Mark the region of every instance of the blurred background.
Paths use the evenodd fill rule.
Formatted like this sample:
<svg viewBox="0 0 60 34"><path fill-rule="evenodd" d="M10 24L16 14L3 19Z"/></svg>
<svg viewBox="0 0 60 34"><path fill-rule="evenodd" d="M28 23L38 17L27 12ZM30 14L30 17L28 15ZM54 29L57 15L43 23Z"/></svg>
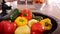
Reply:
<svg viewBox="0 0 60 34"><path fill-rule="evenodd" d="M27 7L26 6L26 0L9 0L5 0L7 5L10 6L12 6L12 10L13 9L17 8L21 10L26 8L30 9L32 12L40 12L41 13L50 15L60 19L60 14L59 16L60 12L60 0L44 0L42 1L44 2L39 4L39 2L35 3L33 3L37 0L27 0L28 2L27 3ZM0 0L0 13L2 12L1 8L2 10L1 2L2 4L2 0ZM39 9L39 10L38 11L38 9ZM40 9L41 9L41 10L40 11Z"/></svg>

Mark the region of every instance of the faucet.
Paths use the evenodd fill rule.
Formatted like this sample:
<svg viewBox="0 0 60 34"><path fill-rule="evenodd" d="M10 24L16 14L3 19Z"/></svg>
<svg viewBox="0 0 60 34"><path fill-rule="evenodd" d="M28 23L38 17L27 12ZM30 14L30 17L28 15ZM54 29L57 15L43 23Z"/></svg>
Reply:
<svg viewBox="0 0 60 34"><path fill-rule="evenodd" d="M12 7L5 4L6 3L5 0L2 0L2 13L0 13L4 16L8 14L6 10L10 10L11 8Z"/></svg>

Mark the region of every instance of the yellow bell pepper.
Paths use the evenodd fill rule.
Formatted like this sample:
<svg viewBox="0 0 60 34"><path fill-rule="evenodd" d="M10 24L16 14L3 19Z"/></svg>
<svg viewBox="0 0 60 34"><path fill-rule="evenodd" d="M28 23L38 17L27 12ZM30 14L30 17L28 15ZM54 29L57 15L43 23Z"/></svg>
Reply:
<svg viewBox="0 0 60 34"><path fill-rule="evenodd" d="M17 28L16 27L15 34L31 34L31 29L26 25L22 26L21 26Z"/></svg>
<svg viewBox="0 0 60 34"><path fill-rule="evenodd" d="M27 19L24 17L19 17L21 16L17 17L15 21L18 26L28 25L27 24Z"/></svg>
<svg viewBox="0 0 60 34"><path fill-rule="evenodd" d="M45 30L51 30L52 26L51 20L48 18L41 20L40 22L44 27Z"/></svg>

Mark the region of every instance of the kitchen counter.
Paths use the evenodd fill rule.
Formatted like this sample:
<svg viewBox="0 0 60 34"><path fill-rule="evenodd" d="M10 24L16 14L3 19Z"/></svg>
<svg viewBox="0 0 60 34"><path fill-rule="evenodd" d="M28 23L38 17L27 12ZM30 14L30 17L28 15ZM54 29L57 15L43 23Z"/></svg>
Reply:
<svg viewBox="0 0 60 34"><path fill-rule="evenodd" d="M31 10L33 12L38 12L49 16L53 18L57 21L58 26L57 29L51 34L60 34L60 8L55 4L51 4L53 5L45 5L45 8L44 6L42 10L38 10L32 5L28 5L27 8ZM22 9L21 10L26 8L26 5L18 5L18 9Z"/></svg>

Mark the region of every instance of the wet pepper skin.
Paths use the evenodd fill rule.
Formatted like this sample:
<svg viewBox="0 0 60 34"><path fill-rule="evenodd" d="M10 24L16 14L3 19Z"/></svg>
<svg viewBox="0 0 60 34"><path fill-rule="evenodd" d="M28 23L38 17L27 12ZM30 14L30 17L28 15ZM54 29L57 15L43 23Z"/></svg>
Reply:
<svg viewBox="0 0 60 34"><path fill-rule="evenodd" d="M32 34L43 34L44 32L44 26L41 25L43 24L38 23L34 23L32 26Z"/></svg>
<svg viewBox="0 0 60 34"><path fill-rule="evenodd" d="M2 30L1 28L3 34L14 34L14 32L17 26L15 22L10 22L6 20L5 20L1 22L1 23L2 28L1 26Z"/></svg>
<svg viewBox="0 0 60 34"><path fill-rule="evenodd" d="M25 17L26 19L31 20L32 18L32 12L29 10L25 9L23 10L22 11L21 16Z"/></svg>

